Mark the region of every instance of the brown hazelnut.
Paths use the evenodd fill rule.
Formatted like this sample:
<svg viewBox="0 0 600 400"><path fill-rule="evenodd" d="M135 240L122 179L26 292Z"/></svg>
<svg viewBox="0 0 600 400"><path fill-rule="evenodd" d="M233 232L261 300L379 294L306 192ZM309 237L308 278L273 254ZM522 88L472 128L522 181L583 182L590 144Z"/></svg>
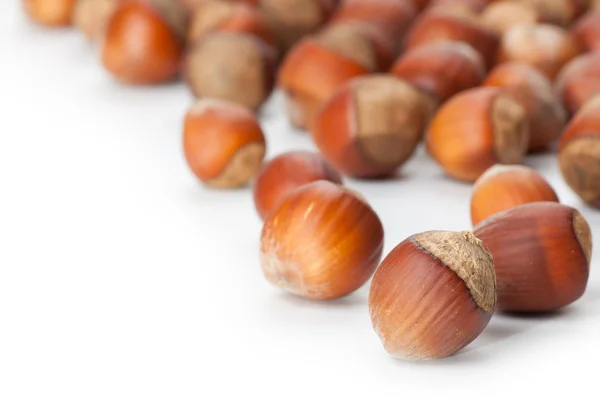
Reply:
<svg viewBox="0 0 600 400"><path fill-rule="evenodd" d="M533 152L546 150L561 134L566 124L567 118L567 113L553 90L551 82L538 70L530 65L518 62L508 62L499 65L490 72L483 85L502 88L510 94L525 108L529 123L530 138L528 149Z"/></svg>
<svg viewBox="0 0 600 400"><path fill-rule="evenodd" d="M185 32L186 16L184 10L175 3L164 0L135 0L122 3L113 13L107 24L102 44L101 54L103 63L106 69L120 81L131 84L152 84L172 80L178 73L184 46L183 37Z"/></svg>
<svg viewBox="0 0 600 400"><path fill-rule="evenodd" d="M499 42L499 37L497 33L483 25L478 15L469 11L455 12L443 11L437 11L434 9L421 16L413 26L407 37L405 45L407 49L412 49L416 47L436 42L447 41L453 41L464 42L472 47L481 54L485 62L487 69L494 65L496 58L496 54Z"/></svg>
<svg viewBox="0 0 600 400"><path fill-rule="evenodd" d="M487 26L502 35L511 28L517 26L534 24L543 22L542 17L534 6L529 3L522 1L503 1L490 4L483 12L481 16L483 23Z"/></svg>
<svg viewBox="0 0 600 400"><path fill-rule="evenodd" d="M357 40L358 35L348 34L341 38L334 36L324 38L314 37L305 38L292 48L283 61L278 73L278 85L284 92L290 120L293 125L298 128L310 128L317 111L321 106L339 87L352 78L372 72L377 64L377 59L375 47L365 36L362 40ZM358 50L351 54L348 50L348 44L354 44Z"/></svg>
<svg viewBox="0 0 600 400"><path fill-rule="evenodd" d="M330 98L317 115L311 131L314 142L328 161L344 174L359 178L383 177L393 174L413 153L419 142L426 127L431 107L426 96L409 84L391 75L372 75L351 80Z"/></svg>
<svg viewBox="0 0 600 400"><path fill-rule="evenodd" d="M576 113L584 103L588 101L592 96L600 91L600 53L589 53L580 56L574 59L566 65L558 76L555 83L555 91L569 112L572 114Z"/></svg>
<svg viewBox="0 0 600 400"><path fill-rule="evenodd" d="M300 187L283 199L267 218L262 231L261 240L260 261L264 275L270 283L291 293L308 299L319 300L328 300L343 297L355 291L365 284L372 275L381 259L384 234L382 223L375 212L363 200L341 186L327 181L317 181Z"/></svg>
<svg viewBox="0 0 600 400"><path fill-rule="evenodd" d="M415 48L402 55L391 68L390 73L413 85L433 97L437 103L441 104L457 93L479 85L485 77L486 71L484 62L480 55L467 44L459 42L438 42Z"/></svg>
<svg viewBox="0 0 600 400"><path fill-rule="evenodd" d="M437 359L450 356L465 347L479 336L489 322L494 312L496 303L496 284L493 259L478 239L469 232L430 231L411 236L400 244L384 259L372 280L369 298L369 309L372 323L387 352L395 357L413 360Z"/></svg>
<svg viewBox="0 0 600 400"><path fill-rule="evenodd" d="M292 151L278 156L264 164L254 184L253 194L255 206L260 217L264 220L277 205L281 201L294 190L309 183L320 180L326 180L335 183L342 184L342 177L320 154L307 151Z"/></svg>
<svg viewBox="0 0 600 400"><path fill-rule="evenodd" d="M211 99L198 100L187 113L184 124L183 145L186 160L192 172L203 182L208 186L216 188L234 188L244 185L254 177L259 170L265 154L265 138L255 116L245 108L234 103Z"/></svg>
<svg viewBox="0 0 600 400"><path fill-rule="evenodd" d="M592 237L589 225L581 214L574 209L555 202L537 202L518 206L488 218L476 227L474 233L491 253L494 259L498 289L498 308L509 312L544 312L556 310L572 303L581 297L587 286L592 248Z"/></svg>
<svg viewBox="0 0 600 400"><path fill-rule="evenodd" d="M197 98L212 98L232 101L253 110L258 110L271 94L275 79L276 51L261 40L251 35L231 32L212 32L188 48L184 65L185 76L190 89Z"/></svg>
<svg viewBox="0 0 600 400"><path fill-rule="evenodd" d="M553 80L565 64L580 54L581 48L576 38L568 31L559 27L547 24L514 26L503 35L498 54L498 62L519 61L532 65L544 73L549 79Z"/></svg>
<svg viewBox="0 0 600 400"><path fill-rule="evenodd" d="M91 41L96 41L103 36L106 25L114 12L117 8L121 0L78 0L74 11L73 22L76 27Z"/></svg>
<svg viewBox="0 0 600 400"><path fill-rule="evenodd" d="M195 8L190 18L190 24L187 36L189 42L195 42L212 32L216 31L246 33L253 35L263 40L270 45L276 46L276 38L268 23L265 18L256 8L244 3L227 2L220 0L206 0Z"/></svg>
<svg viewBox="0 0 600 400"><path fill-rule="evenodd" d="M551 201L558 202L559 200L555 192L551 186L540 174L530 167L519 165L503 165L497 164L486 171L475 183L471 197L471 218L474 226L483 220L493 215L519 205L542 201Z"/></svg>
<svg viewBox="0 0 600 400"><path fill-rule="evenodd" d="M497 88L483 87L468 90L458 94L445 103L438 111L430 125L426 140L428 152L436 160L449 176L464 181L473 182L494 164L515 164L521 162L526 152L529 139L529 131L525 109L510 95Z"/></svg>
<svg viewBox="0 0 600 400"><path fill-rule="evenodd" d="M559 153L558 157L561 171L568 185L586 202L595 207L600 208L600 95L596 95L582 107L570 122L559 142Z"/></svg>
<svg viewBox="0 0 600 400"><path fill-rule="evenodd" d="M455 9L453 10L461 9L466 10L477 13L481 13L492 0L431 0L427 11L434 10L448 10Z"/></svg>
<svg viewBox="0 0 600 400"><path fill-rule="evenodd" d="M600 50L600 10L598 11L587 14L579 20L572 30L573 33L578 39L586 51L593 51Z"/></svg>
<svg viewBox="0 0 600 400"><path fill-rule="evenodd" d="M580 15L586 11L588 0L518 0L531 5L536 9L538 14L541 16L541 20L558 26L567 27Z"/></svg>
<svg viewBox="0 0 600 400"><path fill-rule="evenodd" d="M23 0L24 9L30 19L39 24L49 27L54 27L67 26L71 25L74 10L77 0Z"/></svg>
<svg viewBox="0 0 600 400"><path fill-rule="evenodd" d="M270 24L280 42L282 49L288 49L295 43L303 37L307 35L318 31L329 19L335 8L337 0L258 0L258 5Z"/></svg>

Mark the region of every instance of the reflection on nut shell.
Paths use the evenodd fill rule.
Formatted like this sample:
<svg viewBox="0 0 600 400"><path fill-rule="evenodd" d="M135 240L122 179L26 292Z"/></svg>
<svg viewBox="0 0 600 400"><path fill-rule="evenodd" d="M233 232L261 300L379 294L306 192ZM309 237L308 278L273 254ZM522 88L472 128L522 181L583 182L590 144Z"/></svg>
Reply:
<svg viewBox="0 0 600 400"><path fill-rule="evenodd" d="M526 153L529 139L529 131L525 110L515 99L498 88L484 87L467 90L453 97L438 110L430 125L426 140L427 149L430 154L451 177L464 181L473 182L490 167L495 164L515 164L520 162Z"/></svg>
<svg viewBox="0 0 600 400"><path fill-rule="evenodd" d="M198 98L213 98L235 102L252 110L257 110L268 98L273 90L276 58L275 50L256 37L240 33L226 32L213 32L198 41L188 49L185 59L184 73L189 87L193 94Z"/></svg>
<svg viewBox="0 0 600 400"><path fill-rule="evenodd" d="M91 41L96 41L102 37L105 28L112 15L117 8L121 0L78 0L74 13L73 20L74 25Z"/></svg>
<svg viewBox="0 0 600 400"><path fill-rule="evenodd" d="M370 73L369 66L363 65L357 60L344 55L341 51L333 49L320 43L316 38L305 38L295 46L286 56L278 72L278 85L285 93L289 119L296 128L310 128L318 110L325 101L343 84L354 77Z"/></svg>
<svg viewBox="0 0 600 400"><path fill-rule="evenodd" d="M529 3L521 1L503 1L490 4L483 12L481 16L483 23L487 26L500 34L503 34L513 27L521 25L529 25L544 22L539 12Z"/></svg>
<svg viewBox="0 0 600 400"><path fill-rule="evenodd" d="M390 73L404 80L434 97L440 104L459 92L478 86L485 77L486 71L484 62L480 55L468 45L460 42L441 42L422 46L409 51L399 58L391 69Z"/></svg>
<svg viewBox="0 0 600 400"><path fill-rule="evenodd" d="M320 110L311 129L313 140L324 156L329 162L344 174L359 178L370 178L390 175L412 155L421 138L427 123L431 107L426 96L409 84L391 75L372 75L351 80L333 96Z"/></svg>
<svg viewBox="0 0 600 400"><path fill-rule="evenodd" d="M184 125L183 146L186 160L192 172L203 182L208 186L219 188L232 188L244 185L258 172L265 154L265 138L255 116L246 109L234 103L217 100L207 99L197 101L190 109L186 116Z"/></svg>
<svg viewBox="0 0 600 400"><path fill-rule="evenodd" d="M594 97L576 114L567 127L559 143L559 161L561 172L567 183L585 202L600 209L600 95Z"/></svg>
<svg viewBox="0 0 600 400"><path fill-rule="evenodd" d="M554 202L538 202L518 206L488 218L476 227L474 233L491 253L494 259L498 286L498 308L506 311L519 312L540 312L551 311L567 306L582 297L587 285L592 248L592 238L590 228L581 214L574 209Z"/></svg>
<svg viewBox="0 0 600 400"><path fill-rule="evenodd" d="M474 226L493 215L519 205L535 202L546 201L558 202L559 200L555 192L551 186L540 174L530 167L518 165L495 165L486 171L475 183L471 197L471 218Z"/></svg>
<svg viewBox="0 0 600 400"><path fill-rule="evenodd" d="M77 0L24 0L23 2L25 11L32 20L39 24L51 27L69 26L72 22L73 13Z"/></svg>
<svg viewBox="0 0 600 400"><path fill-rule="evenodd" d="M225 2L221 0L206 0L196 7L191 15L190 24L187 35L188 41L193 42L199 40L211 32L217 31L230 32L239 32L253 35L263 40L267 43L274 46L276 45L276 38L268 23L264 17L255 7L242 3Z"/></svg>
<svg viewBox="0 0 600 400"><path fill-rule="evenodd" d="M530 138L528 147L530 151L534 152L546 150L561 134L567 122L567 113L553 90L552 84L545 75L530 65L518 62L508 62L499 65L491 71L484 82L484 86L501 87L511 95L525 108L529 123Z"/></svg>
<svg viewBox="0 0 600 400"><path fill-rule="evenodd" d="M518 61L532 65L544 73L552 81L565 64L580 54L581 48L576 38L568 31L559 27L547 24L537 24L535 25L522 25L511 28L503 35L498 52L498 62Z"/></svg>
<svg viewBox="0 0 600 400"><path fill-rule="evenodd" d="M572 32L579 40L586 51L591 51L600 50L600 10L589 14L588 14L581 18L573 28Z"/></svg>
<svg viewBox="0 0 600 400"><path fill-rule="evenodd" d="M475 236L469 232L432 231L411 236L400 244L384 259L372 280L369 299L369 309L373 325L387 352L396 357L415 360L436 359L447 357L462 349L478 337L491 319L496 303L496 286L493 259Z"/></svg>
<svg viewBox="0 0 600 400"><path fill-rule="evenodd" d="M571 114L575 114L581 107L585 103L594 95L600 91L600 52L595 52L582 55L574 59L566 65L558 76L555 83L555 89L557 94Z"/></svg>
<svg viewBox="0 0 600 400"><path fill-rule="evenodd" d="M261 240L260 262L265 276L270 283L298 296L315 300L327 300L342 297L351 293L364 285L374 272L381 258L384 234L382 224L375 212L361 199L339 185L326 181L318 181L300 187L287 196L273 211L266 220L262 231Z"/></svg>
<svg viewBox="0 0 600 400"><path fill-rule="evenodd" d="M499 37L497 33L483 25L479 18L476 14L469 12L440 12L433 10L422 15L413 26L407 37L405 45L407 49L410 49L427 44L444 41L453 41L464 42L468 44L481 54L485 62L487 69L494 65L496 58L496 54L499 42Z"/></svg>
<svg viewBox="0 0 600 400"><path fill-rule="evenodd" d="M265 163L255 181L253 191L254 203L260 217L264 220L277 205L282 200L295 189L318 180L326 180L335 183L342 184L342 176L327 163L325 159L318 153L306 151L293 151L280 155Z"/></svg>
<svg viewBox="0 0 600 400"><path fill-rule="evenodd" d="M155 84L173 79L178 73L183 50L183 41L172 24L159 13L159 8L150 2L139 1L125 3L117 8L108 22L102 44L102 60L106 69L120 81L131 84Z"/></svg>

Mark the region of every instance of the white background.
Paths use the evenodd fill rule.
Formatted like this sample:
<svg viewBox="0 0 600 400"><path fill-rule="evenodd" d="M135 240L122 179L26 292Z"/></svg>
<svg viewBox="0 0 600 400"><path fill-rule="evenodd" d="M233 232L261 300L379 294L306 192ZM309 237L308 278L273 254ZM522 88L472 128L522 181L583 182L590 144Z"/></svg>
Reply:
<svg viewBox="0 0 600 400"><path fill-rule="evenodd" d="M556 315L531 318L495 316L483 335L459 355L445 360L422 363L396 361L387 356L371 327L367 309L368 286L344 300L327 303L309 302L280 293L265 282L258 263L260 222L254 211L249 190L212 191L202 187L190 174L181 155L181 121L191 98L183 84L153 88L129 88L116 83L102 71L96 52L75 32L42 30L26 22L15 1L3 1L0 13L0 319L0 399L245 399L316 399L515 398L539 399L548 394L578 398L596 398L600 349L600 257L595 257L588 291L580 301ZM405 167L397 180L385 182L347 182L365 195L382 218L386 232L386 252L410 234L432 229L461 230L470 228L468 206L470 186L445 179L437 167L421 150ZM289 149L313 148L308 136L289 130L277 95L263 111L270 156ZM594 228L596 249L600 249L600 213L583 205L563 183L553 155L527 159L552 182L564 203L578 207Z"/></svg>

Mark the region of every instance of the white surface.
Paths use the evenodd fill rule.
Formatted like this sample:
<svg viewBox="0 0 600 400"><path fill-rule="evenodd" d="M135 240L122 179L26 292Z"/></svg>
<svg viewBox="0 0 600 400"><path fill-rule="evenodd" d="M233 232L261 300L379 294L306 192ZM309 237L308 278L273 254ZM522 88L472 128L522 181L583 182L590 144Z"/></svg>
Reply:
<svg viewBox="0 0 600 400"><path fill-rule="evenodd" d="M206 190L195 181L184 164L181 148L181 119L191 99L183 85L146 89L121 87L104 74L93 51L75 32L50 32L28 25L11 0L0 7L1 90L0 183L0 399L240 399L245 398L276 399L413 399L436 394L438 398L542 398L544 394L568 395L572 398L596 398L600 319L600 257L594 257L590 287L582 300L555 316L531 318L496 316L481 337L458 356L437 362L407 363L388 358L371 327L366 307L367 287L344 300L322 304L305 301L282 294L265 283L257 259L260 223L254 211L249 190L226 192ZM401 179L387 182L347 182L366 195L386 225L386 252L410 234L431 229L469 229L468 204L470 186L447 180L422 151L405 166ZM294 148L313 148L307 136L290 131L276 99L265 110L264 124L268 137L270 155ZM582 205L561 180L553 156L528 158L555 186L564 203L579 207L594 229L596 249L600 249L600 213Z"/></svg>

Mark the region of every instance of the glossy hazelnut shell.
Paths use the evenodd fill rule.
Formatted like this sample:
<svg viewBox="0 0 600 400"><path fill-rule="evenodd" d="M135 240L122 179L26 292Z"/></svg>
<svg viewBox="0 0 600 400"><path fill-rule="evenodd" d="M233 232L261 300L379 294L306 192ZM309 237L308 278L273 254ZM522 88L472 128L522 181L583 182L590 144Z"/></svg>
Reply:
<svg viewBox="0 0 600 400"><path fill-rule="evenodd" d="M142 1L126 2L114 12L107 25L102 46L102 60L106 69L120 81L131 84L153 84L171 80L178 74L183 50L183 43L166 20L162 18L158 11L147 3Z"/></svg>
<svg viewBox="0 0 600 400"><path fill-rule="evenodd" d="M483 241L484 246L492 253L494 259L498 286L498 308L506 311L517 312L543 312L556 310L572 303L582 296L587 285L592 247L590 228L584 218L573 208L552 202L537 202L523 205L510 209L485 220L475 228L474 234Z"/></svg>
<svg viewBox="0 0 600 400"><path fill-rule="evenodd" d="M496 60L496 54L499 43L499 37L497 33L486 27L478 20L476 16L470 16L466 17L449 13L445 13L432 11L422 15L415 23L408 35L405 44L406 48L410 49L427 44L443 41L457 41L464 42L472 46L483 58L488 69L494 65Z"/></svg>
<svg viewBox="0 0 600 400"><path fill-rule="evenodd" d="M440 105L457 93L478 86L486 76L486 70L484 62L480 55L468 45L460 42L440 42L415 48L407 52L399 58L391 69L390 73L401 78L434 97Z"/></svg>
<svg viewBox="0 0 600 400"><path fill-rule="evenodd" d="M188 165L197 178L209 186L217 188L232 188L244 185L258 172L265 154L265 140L263 132L254 115L244 108L234 103L208 99L196 102L187 113L184 124L183 148L185 157Z"/></svg>
<svg viewBox="0 0 600 400"><path fill-rule="evenodd" d="M600 208L600 96L596 96L583 107L579 111L570 122L559 142L558 157L561 171L567 183L584 201L593 206Z"/></svg>
<svg viewBox="0 0 600 400"><path fill-rule="evenodd" d="M413 360L437 359L450 356L468 345L482 332L490 320L495 309L496 291L492 258L472 234L453 232L427 232L419 235L413 235L398 245L385 257L372 280L369 298L369 309L373 325L388 353L395 357ZM433 236L437 242L431 246L420 238L426 235ZM478 250L466 249L468 241L475 241ZM464 235L466 239L459 239L462 243L456 243L455 236Z"/></svg>
<svg viewBox="0 0 600 400"><path fill-rule="evenodd" d="M285 92L289 106L293 125L299 128L310 128L318 110L325 101L341 86L350 79L370 72L367 67L324 46L312 38L305 38L296 45L286 56L278 72L278 85Z"/></svg>
<svg viewBox="0 0 600 400"><path fill-rule="evenodd" d="M569 112L572 114L576 113L591 97L600 91L600 53L596 52L581 55L571 61L566 65L558 76L555 82L555 91Z"/></svg>
<svg viewBox="0 0 600 400"><path fill-rule="evenodd" d="M254 183L253 192L254 203L260 217L264 220L278 204L282 200L295 189L307 184L320 180L326 180L335 183L342 184L342 176L318 153L306 151L292 151L278 156L264 164Z"/></svg>
<svg viewBox="0 0 600 400"><path fill-rule="evenodd" d="M430 124L426 139L426 145L429 153L451 177L472 183L490 167L497 163L514 164L521 161L526 152L529 139L529 131L524 108L511 96L496 88L482 87L465 91L453 97L440 108Z"/></svg>
<svg viewBox="0 0 600 400"><path fill-rule="evenodd" d="M518 62L509 62L498 65L491 71L483 83L484 86L499 87L506 91L525 108L529 121L530 138L528 147L530 152L545 151L560 136L567 122L567 113L554 91L550 80L536 68L527 64Z"/></svg>
<svg viewBox="0 0 600 400"><path fill-rule="evenodd" d="M495 214L520 205L534 202L547 201L559 202L558 197L549 183L537 172L529 167L517 165L496 165L487 170L475 183L471 197L471 219L474 226Z"/></svg>
<svg viewBox="0 0 600 400"><path fill-rule="evenodd" d="M314 300L328 300L343 297L355 291L365 284L372 275L381 259L384 233L382 224L375 212L361 199L339 185L326 181L318 181L300 187L287 196L266 219L261 236L260 260L264 275L270 283L298 296Z"/></svg>

